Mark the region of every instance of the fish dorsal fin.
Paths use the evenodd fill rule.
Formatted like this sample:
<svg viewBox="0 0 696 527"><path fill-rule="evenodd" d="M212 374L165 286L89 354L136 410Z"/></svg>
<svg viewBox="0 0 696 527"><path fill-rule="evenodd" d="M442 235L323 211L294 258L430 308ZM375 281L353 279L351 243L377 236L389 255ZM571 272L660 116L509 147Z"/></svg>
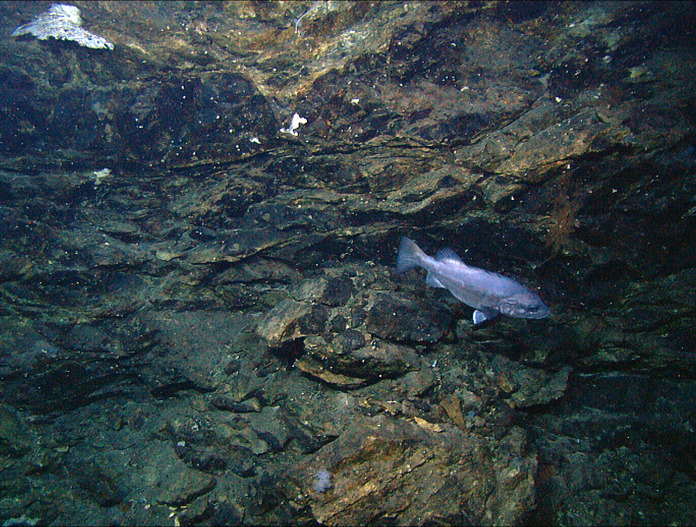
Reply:
<svg viewBox="0 0 696 527"><path fill-rule="evenodd" d="M444 248L439 251L436 255L435 259L442 262L447 261L452 261L458 263L464 263L460 257L450 248Z"/></svg>

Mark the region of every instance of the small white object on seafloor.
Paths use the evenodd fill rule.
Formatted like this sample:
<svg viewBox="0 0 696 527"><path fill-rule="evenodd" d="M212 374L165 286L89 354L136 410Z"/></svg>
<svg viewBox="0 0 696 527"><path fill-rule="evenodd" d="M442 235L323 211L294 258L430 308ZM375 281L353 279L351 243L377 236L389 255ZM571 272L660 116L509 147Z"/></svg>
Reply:
<svg viewBox="0 0 696 527"><path fill-rule="evenodd" d="M73 41L82 46L94 49L113 49L114 45L105 39L81 28L82 22L79 9L74 6L63 4L52 4L49 10L39 15L29 23L18 27L12 32L11 36L32 35L41 40L52 38L63 40Z"/></svg>
<svg viewBox="0 0 696 527"><path fill-rule="evenodd" d="M107 168L103 168L103 169L93 172L91 177L94 182L94 186L99 186L103 180L111 175L111 169Z"/></svg>
<svg viewBox="0 0 696 527"><path fill-rule="evenodd" d="M322 494L333 487L333 485L331 481L332 475L328 470L322 468L315 476L314 485L314 489L318 494Z"/></svg>
<svg viewBox="0 0 696 527"><path fill-rule="evenodd" d="M307 123L307 119L302 117L297 113L295 113L292 118L289 128L283 128L279 129L280 133L290 134L296 136L299 134L296 131L299 126Z"/></svg>

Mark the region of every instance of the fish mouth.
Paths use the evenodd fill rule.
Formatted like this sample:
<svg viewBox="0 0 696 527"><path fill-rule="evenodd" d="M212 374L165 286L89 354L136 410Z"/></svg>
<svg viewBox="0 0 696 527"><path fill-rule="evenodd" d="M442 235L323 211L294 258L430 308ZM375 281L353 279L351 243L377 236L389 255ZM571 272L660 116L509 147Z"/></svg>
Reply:
<svg viewBox="0 0 696 527"><path fill-rule="evenodd" d="M526 314L527 318L536 319L540 319L547 318L551 316L551 311L547 308L543 309L541 309L537 312Z"/></svg>
<svg viewBox="0 0 696 527"><path fill-rule="evenodd" d="M522 318L535 319L540 319L547 318L551 316L551 312L549 308L545 306L538 306L535 310L529 309L521 310L517 316Z"/></svg>

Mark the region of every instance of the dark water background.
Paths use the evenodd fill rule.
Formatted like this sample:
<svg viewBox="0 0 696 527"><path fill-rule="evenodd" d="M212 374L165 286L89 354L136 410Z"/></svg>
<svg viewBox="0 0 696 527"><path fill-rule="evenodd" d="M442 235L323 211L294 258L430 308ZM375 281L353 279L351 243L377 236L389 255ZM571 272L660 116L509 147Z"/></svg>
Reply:
<svg viewBox="0 0 696 527"><path fill-rule="evenodd" d="M695 524L696 333L695 12L690 2L181 2L78 2L84 29L113 43L113 49L91 49L76 42L9 35L51 7L49 2L0 2L0 465L0 525L453 524ZM513 277L540 295L554 314L544 321L500 317L478 328L471 325L472 310L441 289L427 287L422 273L395 274L396 249L405 234L431 254L450 246L468 263Z"/></svg>

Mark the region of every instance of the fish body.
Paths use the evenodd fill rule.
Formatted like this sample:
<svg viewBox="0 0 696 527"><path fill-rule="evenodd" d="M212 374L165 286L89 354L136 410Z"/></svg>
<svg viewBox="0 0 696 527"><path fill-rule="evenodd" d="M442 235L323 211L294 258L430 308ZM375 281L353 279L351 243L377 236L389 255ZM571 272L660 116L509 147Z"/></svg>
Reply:
<svg viewBox="0 0 696 527"><path fill-rule="evenodd" d="M550 316L550 310L537 295L516 281L502 275L466 265L452 249L443 249L434 257L429 256L414 242L408 238L402 237L397 259L397 272L403 272L416 267L421 267L427 271L426 283L433 287L447 288L459 301L475 309L473 316L474 324L479 324L495 317L500 314L520 318L540 319Z"/></svg>

